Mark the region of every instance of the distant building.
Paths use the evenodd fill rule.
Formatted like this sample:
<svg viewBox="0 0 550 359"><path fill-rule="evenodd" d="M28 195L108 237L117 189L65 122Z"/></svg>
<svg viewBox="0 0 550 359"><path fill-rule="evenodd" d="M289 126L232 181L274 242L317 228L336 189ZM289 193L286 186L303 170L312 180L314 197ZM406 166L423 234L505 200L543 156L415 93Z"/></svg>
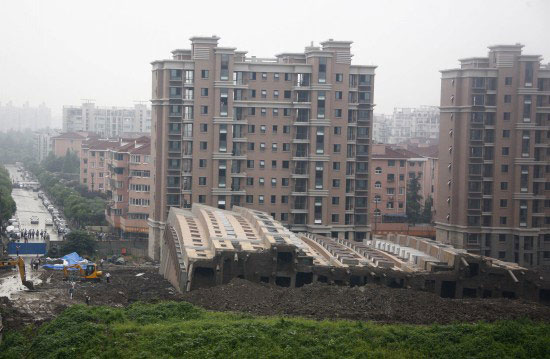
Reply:
<svg viewBox="0 0 550 359"><path fill-rule="evenodd" d="M91 103L84 103L80 106L65 106L63 109L63 132L92 132L104 137L113 137L122 136L126 133L131 133L150 134L151 128L151 111L145 104L137 104L133 107L99 107Z"/></svg>
<svg viewBox="0 0 550 359"><path fill-rule="evenodd" d="M433 147L425 150L423 155L399 147L380 144L376 144L372 147L370 182L370 192L372 196L374 205L371 206L373 230L375 223L392 223L405 221L406 213L407 185L410 179L417 178L420 185L420 194L423 198L423 203L429 196L434 200L437 180L437 148Z"/></svg>
<svg viewBox="0 0 550 359"><path fill-rule="evenodd" d="M11 101L4 105L0 104L0 131L6 131L10 130L21 131L26 129L35 130L50 128L51 123L51 110L43 103L36 107L31 107L28 102L21 106L14 106Z"/></svg>
<svg viewBox="0 0 550 359"><path fill-rule="evenodd" d="M515 262L522 266L538 266L550 268L550 89L550 65L541 63L541 55L522 54L523 44L490 46L488 56L460 59L460 67L441 71L441 121L439 150L440 158L438 196L436 203L436 224L437 240L475 253Z"/></svg>
<svg viewBox="0 0 550 359"><path fill-rule="evenodd" d="M410 139L420 139L427 142L437 143L439 135L439 111L438 107L432 106L422 106L414 108L395 108L391 116L379 114L375 114L373 126L374 129L373 138L376 142L381 143L396 144L404 142Z"/></svg>
<svg viewBox="0 0 550 359"><path fill-rule="evenodd" d="M49 130L42 130L42 131L34 133L33 152L34 158L40 162L46 158L53 150L53 142L52 138L58 135L57 131Z"/></svg>
<svg viewBox="0 0 550 359"><path fill-rule="evenodd" d="M153 169L150 153L150 137L143 136L138 138L99 139L93 138L83 142L80 158L81 164L80 182L87 187L89 191L106 193L109 199L106 211L106 218L108 222L116 231L122 237L142 238L147 237L148 231L147 220L150 214L150 191L152 184L151 173Z"/></svg>
<svg viewBox="0 0 550 359"><path fill-rule="evenodd" d="M58 135L51 138L52 144L52 150L55 156L62 157L66 155L67 151L72 152L79 156L80 154L82 143L88 138L88 134L84 132L79 133L75 132L69 132L67 133L62 133Z"/></svg>

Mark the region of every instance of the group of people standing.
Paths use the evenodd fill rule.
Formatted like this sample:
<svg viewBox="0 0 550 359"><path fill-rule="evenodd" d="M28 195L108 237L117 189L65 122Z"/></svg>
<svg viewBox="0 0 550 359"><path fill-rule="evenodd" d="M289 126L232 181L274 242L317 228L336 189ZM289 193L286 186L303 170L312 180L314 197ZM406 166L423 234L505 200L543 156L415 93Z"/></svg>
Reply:
<svg viewBox="0 0 550 359"><path fill-rule="evenodd" d="M31 230L24 229L21 233L22 237L27 244L29 238L30 239L36 238L40 237L42 239L49 239L50 235L48 234L46 230L30 229Z"/></svg>

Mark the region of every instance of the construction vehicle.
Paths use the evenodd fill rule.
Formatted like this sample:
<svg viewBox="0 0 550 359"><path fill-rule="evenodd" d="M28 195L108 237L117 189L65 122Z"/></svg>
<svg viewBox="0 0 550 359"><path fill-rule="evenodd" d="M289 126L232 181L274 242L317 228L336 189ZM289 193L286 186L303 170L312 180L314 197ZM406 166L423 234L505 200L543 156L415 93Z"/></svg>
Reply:
<svg viewBox="0 0 550 359"><path fill-rule="evenodd" d="M95 263L87 263L89 264L84 264L85 268L79 264L75 264L67 266L64 266L63 270L64 272L64 279L67 280L72 276L72 274L77 272L77 276L78 276L80 280L88 280L101 281L101 277L103 276L102 271L98 271ZM69 269L76 269L79 271L72 271Z"/></svg>
<svg viewBox="0 0 550 359"><path fill-rule="evenodd" d="M19 256L16 260L14 259L0 260L0 268L2 267L6 267L17 266L19 270L19 273L21 278L22 284L30 290L34 290L34 286L32 282L26 280L26 273L24 260L20 257Z"/></svg>

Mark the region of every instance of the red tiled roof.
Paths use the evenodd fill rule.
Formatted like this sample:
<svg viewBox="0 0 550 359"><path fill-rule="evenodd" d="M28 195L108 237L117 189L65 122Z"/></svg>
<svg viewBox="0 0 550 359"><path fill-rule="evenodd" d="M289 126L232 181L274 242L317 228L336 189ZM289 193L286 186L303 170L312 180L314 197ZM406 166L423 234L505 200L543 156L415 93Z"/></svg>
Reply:
<svg viewBox="0 0 550 359"><path fill-rule="evenodd" d="M86 137L78 133L74 132L66 132L68 133L63 133L57 136L53 137L53 139L85 139Z"/></svg>

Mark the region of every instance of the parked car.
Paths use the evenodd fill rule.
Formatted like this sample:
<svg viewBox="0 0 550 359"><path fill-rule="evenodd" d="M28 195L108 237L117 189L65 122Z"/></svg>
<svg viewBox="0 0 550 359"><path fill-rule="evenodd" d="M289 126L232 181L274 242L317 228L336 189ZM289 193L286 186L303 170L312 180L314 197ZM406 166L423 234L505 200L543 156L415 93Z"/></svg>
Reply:
<svg viewBox="0 0 550 359"><path fill-rule="evenodd" d="M53 221L50 219L46 219L45 222L45 226L53 226Z"/></svg>
<svg viewBox="0 0 550 359"><path fill-rule="evenodd" d="M31 224L39 224L39 218L36 216L31 216L30 219Z"/></svg>

